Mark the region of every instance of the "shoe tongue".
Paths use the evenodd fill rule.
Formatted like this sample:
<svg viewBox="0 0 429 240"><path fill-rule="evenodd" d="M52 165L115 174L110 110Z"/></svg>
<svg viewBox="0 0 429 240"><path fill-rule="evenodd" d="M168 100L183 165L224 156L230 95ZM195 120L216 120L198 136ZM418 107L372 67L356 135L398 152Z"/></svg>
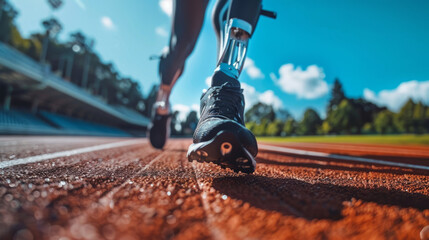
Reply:
<svg viewBox="0 0 429 240"><path fill-rule="evenodd" d="M217 78L213 77L211 86L221 86L225 84L226 82L226 86L240 88L241 86L239 81L233 78Z"/></svg>

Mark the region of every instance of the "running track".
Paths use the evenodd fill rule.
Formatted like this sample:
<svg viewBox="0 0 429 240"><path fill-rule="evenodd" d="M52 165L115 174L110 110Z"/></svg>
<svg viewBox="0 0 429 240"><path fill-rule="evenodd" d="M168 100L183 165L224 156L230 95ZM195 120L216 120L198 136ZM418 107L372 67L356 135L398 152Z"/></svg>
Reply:
<svg viewBox="0 0 429 240"><path fill-rule="evenodd" d="M191 139L174 139L169 141L164 152L150 147L146 139L131 139L64 137L0 137L0 239L219 239L420 239L420 231L429 224L429 164L429 146L396 146L360 144L326 144L294 143L271 145L261 144L256 172L252 175L237 174L211 164L189 163L186 158L186 151Z"/></svg>

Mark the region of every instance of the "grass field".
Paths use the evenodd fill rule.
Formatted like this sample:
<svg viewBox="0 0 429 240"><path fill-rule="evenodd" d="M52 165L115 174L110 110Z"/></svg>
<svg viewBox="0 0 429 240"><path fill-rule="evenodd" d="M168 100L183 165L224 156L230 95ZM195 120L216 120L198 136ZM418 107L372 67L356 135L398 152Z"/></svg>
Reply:
<svg viewBox="0 0 429 240"><path fill-rule="evenodd" d="M352 135L330 136L304 136L282 137L257 137L258 141L263 142L270 142L274 143L285 142L314 142L318 143L322 142L333 143L360 143L383 144L396 144L419 145L429 145L429 134L425 134L423 135Z"/></svg>

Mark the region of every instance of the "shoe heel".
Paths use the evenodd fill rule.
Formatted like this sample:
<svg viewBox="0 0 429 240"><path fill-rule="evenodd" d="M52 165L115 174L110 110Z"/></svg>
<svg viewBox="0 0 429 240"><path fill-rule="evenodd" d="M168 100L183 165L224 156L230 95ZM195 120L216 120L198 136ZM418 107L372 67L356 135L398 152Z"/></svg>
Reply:
<svg viewBox="0 0 429 240"><path fill-rule="evenodd" d="M246 148L243 147L234 133L226 131L220 131L215 137L208 141L194 144L191 144L188 150L187 156L189 161L191 162L195 160L199 162L211 162L220 166L223 168L229 168L236 172L251 173L255 172L256 163L253 157Z"/></svg>

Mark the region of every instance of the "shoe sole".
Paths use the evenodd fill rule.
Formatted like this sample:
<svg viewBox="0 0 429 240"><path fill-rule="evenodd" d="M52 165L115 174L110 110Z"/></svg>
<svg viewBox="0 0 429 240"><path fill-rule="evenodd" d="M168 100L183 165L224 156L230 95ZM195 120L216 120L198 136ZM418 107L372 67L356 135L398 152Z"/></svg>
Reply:
<svg viewBox="0 0 429 240"><path fill-rule="evenodd" d="M255 171L256 163L253 156L243 147L237 137L233 133L226 131L221 131L211 140L204 142L191 144L187 153L188 161L191 162L195 161L202 163L213 163L225 168L229 168L235 172L252 173Z"/></svg>

